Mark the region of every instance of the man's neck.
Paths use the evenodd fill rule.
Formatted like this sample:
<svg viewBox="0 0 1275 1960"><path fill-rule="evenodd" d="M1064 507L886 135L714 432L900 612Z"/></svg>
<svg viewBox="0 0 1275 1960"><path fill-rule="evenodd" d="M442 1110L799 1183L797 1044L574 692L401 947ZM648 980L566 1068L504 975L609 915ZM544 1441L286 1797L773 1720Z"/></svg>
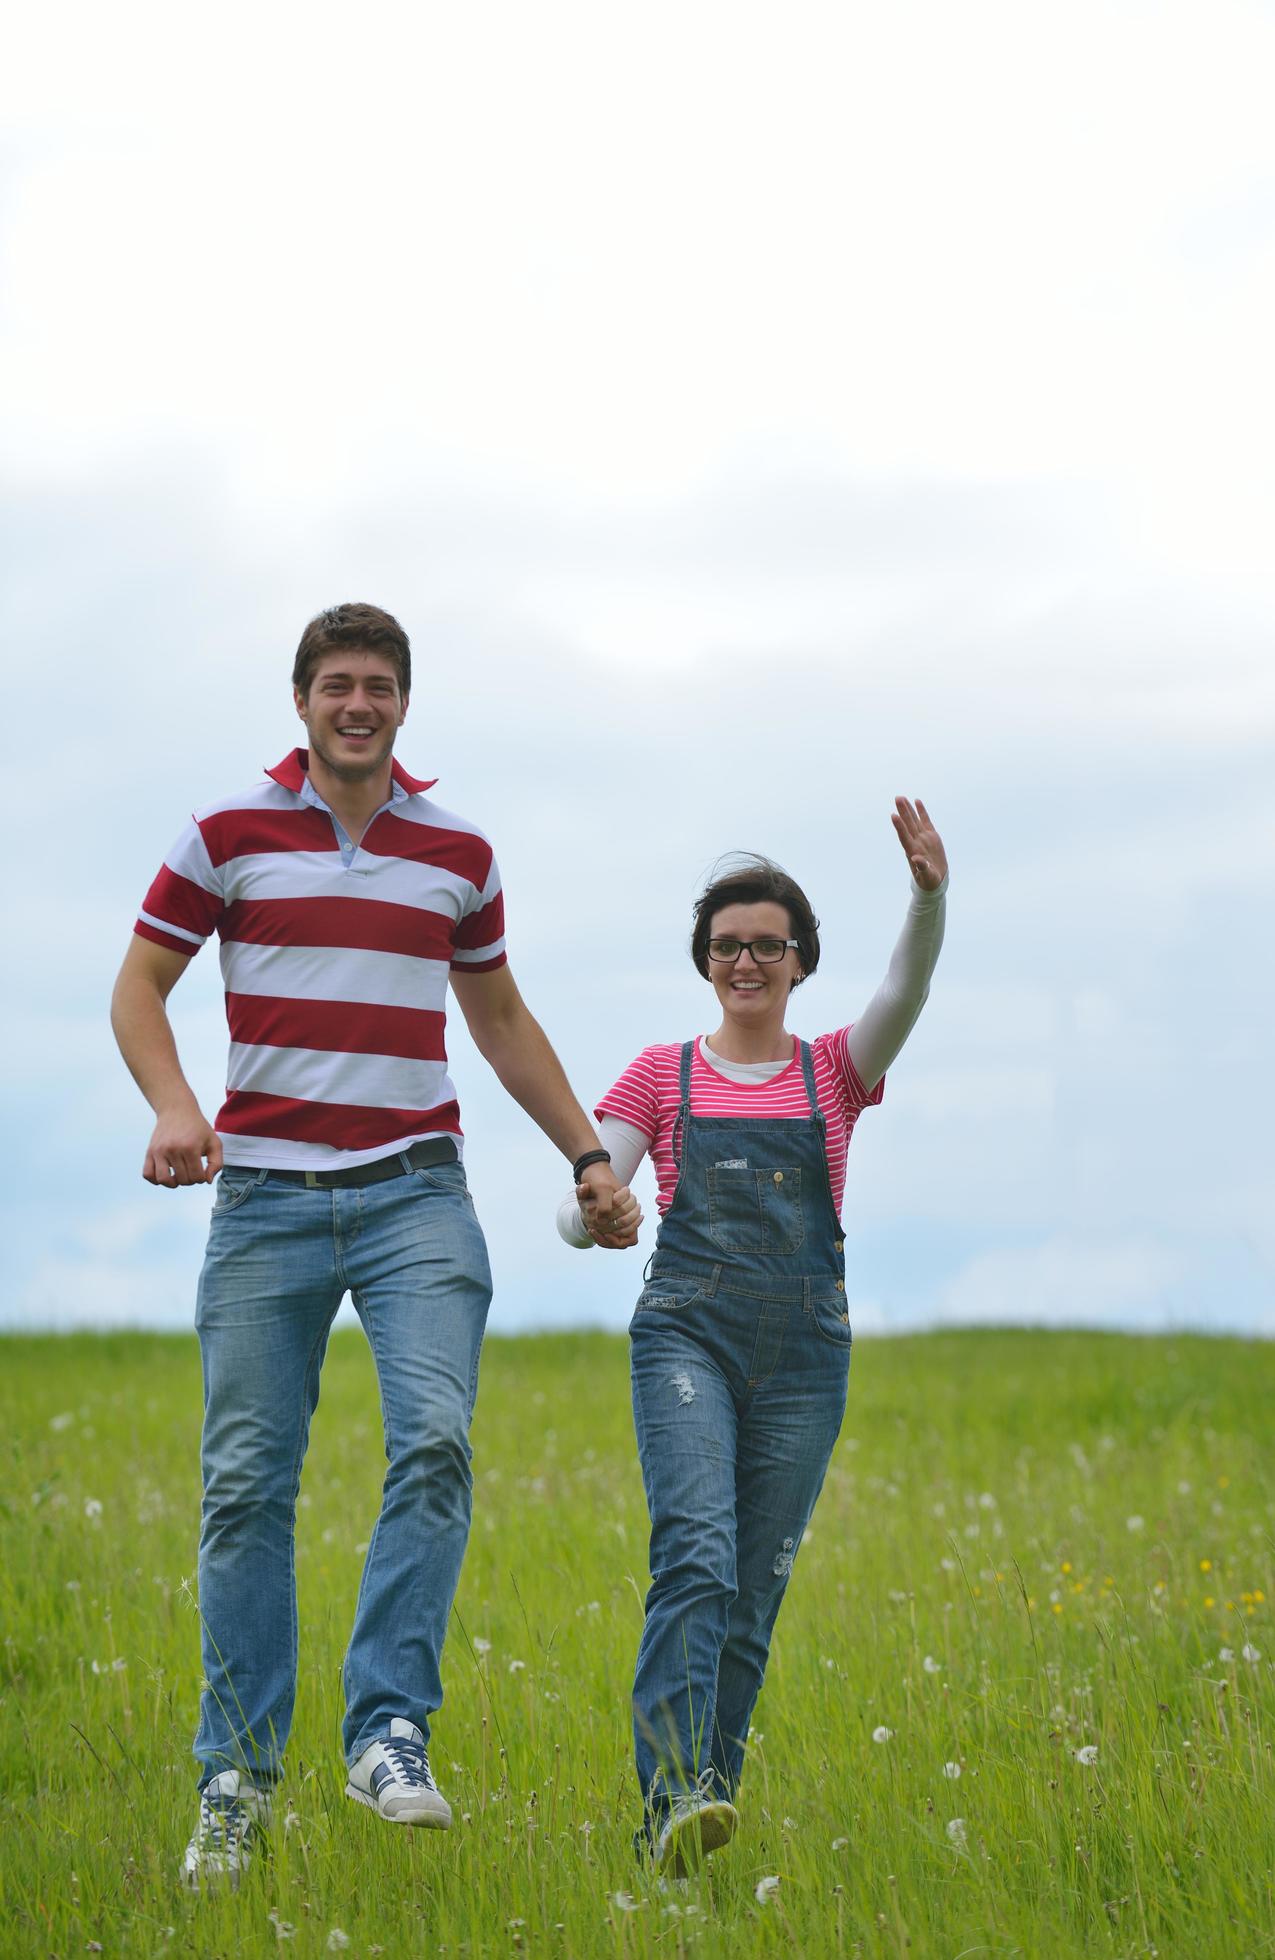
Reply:
<svg viewBox="0 0 1275 1960"><path fill-rule="evenodd" d="M308 773L313 788L332 812L353 842L358 843L372 818L390 800L392 792L392 759L388 759L374 775L357 781L347 781L336 775L311 751Z"/></svg>

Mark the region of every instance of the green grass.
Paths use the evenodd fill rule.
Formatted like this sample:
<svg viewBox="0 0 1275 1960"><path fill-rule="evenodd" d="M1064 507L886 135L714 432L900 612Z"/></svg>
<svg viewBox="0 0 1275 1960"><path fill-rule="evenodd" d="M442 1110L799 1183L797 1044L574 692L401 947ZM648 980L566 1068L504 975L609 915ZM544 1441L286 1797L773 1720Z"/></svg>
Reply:
<svg viewBox="0 0 1275 1960"><path fill-rule="evenodd" d="M690 1888L660 1892L635 1869L627 1697L645 1582L646 1521L631 1435L624 1344L601 1334L489 1342L475 1428L475 1527L448 1649L431 1757L458 1819L450 1836L392 1830L342 1797L339 1668L383 1467L374 1379L360 1334L337 1336L326 1366L298 1520L302 1684L273 1853L234 1896L188 1898L174 1876L194 1814L191 1735L200 1680L193 1584L197 1522L198 1358L192 1338L6 1338L0 1346L4 1448L0 1953L11 1955L327 1953L369 1954L866 1955L1259 1955L1275 1950L1274 1349L1226 1341L967 1331L859 1346L845 1430L780 1620L732 1845Z"/></svg>

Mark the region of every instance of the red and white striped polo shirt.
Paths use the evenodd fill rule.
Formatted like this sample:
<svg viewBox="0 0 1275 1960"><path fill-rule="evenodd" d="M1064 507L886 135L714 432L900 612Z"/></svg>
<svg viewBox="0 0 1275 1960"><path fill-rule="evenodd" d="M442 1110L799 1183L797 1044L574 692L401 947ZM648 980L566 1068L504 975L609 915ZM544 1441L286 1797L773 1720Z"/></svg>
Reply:
<svg viewBox="0 0 1275 1960"><path fill-rule="evenodd" d="M375 816L346 864L332 816L305 796L307 752L298 748L249 791L197 813L168 855L143 904L135 932L178 953L194 954L215 929L219 935L230 1040L226 1100L216 1120L228 1163L271 1168L328 1169L367 1162L426 1137L460 1133L459 1106L446 1066L445 1007L449 971L485 972L505 964L503 898L492 846L476 827L425 797L429 787L393 764L394 800Z"/></svg>

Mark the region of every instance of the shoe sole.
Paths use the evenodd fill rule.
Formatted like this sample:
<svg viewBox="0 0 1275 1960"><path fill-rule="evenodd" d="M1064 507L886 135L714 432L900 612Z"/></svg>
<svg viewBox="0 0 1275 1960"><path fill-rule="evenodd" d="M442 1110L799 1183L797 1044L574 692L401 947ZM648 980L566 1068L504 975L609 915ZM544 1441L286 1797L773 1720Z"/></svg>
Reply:
<svg viewBox="0 0 1275 1960"><path fill-rule="evenodd" d="M373 1810L382 1820L393 1824L445 1830L451 1828L452 1818L450 1808L442 1798L437 1799L442 1809L422 1809L407 1813L389 1814L382 1810L373 1795L358 1788L351 1781L347 1781L345 1794L351 1799Z"/></svg>
<svg viewBox="0 0 1275 1960"><path fill-rule="evenodd" d="M705 1806L675 1828L658 1867L659 1872L675 1877L684 1877L695 1871L708 1855L729 1843L737 1827L738 1815L733 1805L723 1801Z"/></svg>

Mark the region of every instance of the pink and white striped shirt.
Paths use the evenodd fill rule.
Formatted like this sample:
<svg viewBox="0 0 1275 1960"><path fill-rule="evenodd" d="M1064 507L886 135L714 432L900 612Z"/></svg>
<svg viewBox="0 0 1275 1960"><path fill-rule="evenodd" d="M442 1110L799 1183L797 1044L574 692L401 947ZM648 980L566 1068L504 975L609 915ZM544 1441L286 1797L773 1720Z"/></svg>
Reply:
<svg viewBox="0 0 1275 1960"><path fill-rule="evenodd" d="M672 1153L672 1135L680 1100L680 1043L648 1046L629 1066L594 1111L597 1119L610 1116L634 1126L650 1139L649 1151L657 1176L657 1206L661 1217L670 1209L678 1173ZM884 1077L869 1094L848 1055L848 1027L816 1037L811 1044L818 1107L826 1120L826 1149L834 1208L840 1216L845 1181L848 1144L862 1109L880 1104L884 1091ZM697 1039L692 1056L690 1097L693 1116L794 1119L808 1117L809 1105L797 1046L789 1066L762 1083L738 1082L721 1075L702 1059Z"/></svg>
<svg viewBox="0 0 1275 1960"><path fill-rule="evenodd" d="M392 801L373 817L357 846L343 850L335 821L308 786L306 750L296 750L250 790L195 814L148 891L134 930L145 939L190 956L217 930L230 1039L226 1099L216 1121L227 1163L267 1168L328 1169L368 1162L423 1138L460 1133L459 1105L446 1067L445 1010L449 970L490 971L505 963L503 896L492 846L477 828L424 796L431 783L414 779L394 762Z"/></svg>

